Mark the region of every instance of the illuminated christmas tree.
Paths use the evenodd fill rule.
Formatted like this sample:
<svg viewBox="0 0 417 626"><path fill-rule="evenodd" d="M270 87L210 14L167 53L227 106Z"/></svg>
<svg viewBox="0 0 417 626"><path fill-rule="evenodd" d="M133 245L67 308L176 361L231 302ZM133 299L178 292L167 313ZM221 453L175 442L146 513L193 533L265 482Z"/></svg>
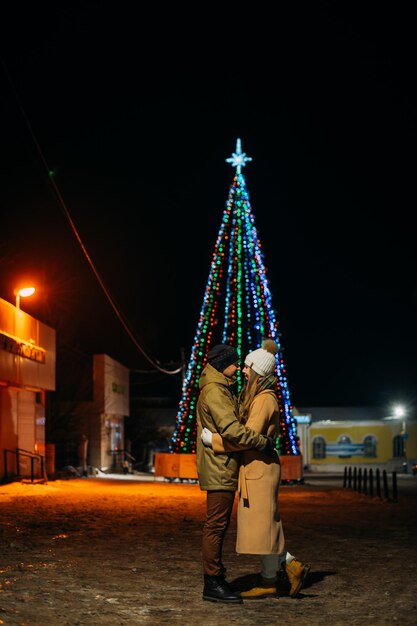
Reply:
<svg viewBox="0 0 417 626"><path fill-rule="evenodd" d="M241 142L238 138L235 153L225 161L237 169L232 183L213 253L210 270L191 354L182 387L182 395L177 415L176 429L171 440L171 452L182 453L196 453L196 407L199 391L198 386L200 375L205 365L207 352L214 345L220 343L234 345L243 361L248 352L260 347L264 338L273 338L278 346L277 363L278 391L280 411L280 434L277 443L280 454L296 455L300 454L296 441L296 422L293 416L279 331L268 285L261 246L255 225L242 168L252 159L241 151ZM239 372L237 382L238 392L243 387L242 372Z"/></svg>

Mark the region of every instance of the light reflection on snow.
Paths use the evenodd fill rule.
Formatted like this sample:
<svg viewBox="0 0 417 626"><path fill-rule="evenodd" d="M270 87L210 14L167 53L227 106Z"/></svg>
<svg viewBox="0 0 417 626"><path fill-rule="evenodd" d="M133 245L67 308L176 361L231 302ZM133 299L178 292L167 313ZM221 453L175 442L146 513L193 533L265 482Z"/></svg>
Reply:
<svg viewBox="0 0 417 626"><path fill-rule="evenodd" d="M58 539L64 539L69 537L69 535L65 534L59 534L52 537L53 540Z"/></svg>

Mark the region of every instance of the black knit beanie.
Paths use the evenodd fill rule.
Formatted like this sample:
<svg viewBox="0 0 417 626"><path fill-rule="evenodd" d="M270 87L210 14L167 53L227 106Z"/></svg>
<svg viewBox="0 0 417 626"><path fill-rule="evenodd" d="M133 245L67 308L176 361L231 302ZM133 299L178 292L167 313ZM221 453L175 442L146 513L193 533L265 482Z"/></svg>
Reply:
<svg viewBox="0 0 417 626"><path fill-rule="evenodd" d="M229 366L239 361L239 356L237 351L234 347L224 344L220 344L214 346L208 353L208 361L214 368L220 372L222 372Z"/></svg>

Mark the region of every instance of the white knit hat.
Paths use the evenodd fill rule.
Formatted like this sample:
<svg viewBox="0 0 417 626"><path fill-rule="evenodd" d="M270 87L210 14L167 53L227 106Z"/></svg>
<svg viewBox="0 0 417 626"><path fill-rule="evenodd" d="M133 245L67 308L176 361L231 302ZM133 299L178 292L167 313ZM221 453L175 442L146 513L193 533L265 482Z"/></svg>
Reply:
<svg viewBox="0 0 417 626"><path fill-rule="evenodd" d="M274 354L269 350L264 349L264 347L255 350L248 354L245 359L245 365L252 368L259 376L268 376L274 372L276 365L275 353L279 350L277 346L273 340L266 340L262 345L273 350Z"/></svg>

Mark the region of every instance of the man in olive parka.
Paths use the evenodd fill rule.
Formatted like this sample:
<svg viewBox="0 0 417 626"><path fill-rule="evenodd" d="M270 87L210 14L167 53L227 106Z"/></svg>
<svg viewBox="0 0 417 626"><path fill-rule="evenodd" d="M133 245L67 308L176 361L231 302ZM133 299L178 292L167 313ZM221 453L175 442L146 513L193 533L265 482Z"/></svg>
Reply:
<svg viewBox="0 0 417 626"><path fill-rule="evenodd" d="M234 603L242 603L241 595L232 589L225 579L226 570L222 562L222 549L225 536L229 524L235 496L238 485L239 464L238 453L213 454L213 448L204 446L201 440L201 432L204 427L219 434L225 439L239 446L242 450L256 448L268 455L275 454L273 440L247 428L239 422L237 398L233 390L236 380L236 374L239 367L239 356L237 350L230 345L220 344L213 347L208 354L208 362L200 377L199 384L200 392L197 405L197 469L200 488L207 492L207 509L206 520L203 528L202 547L204 582L203 599L217 602Z"/></svg>

